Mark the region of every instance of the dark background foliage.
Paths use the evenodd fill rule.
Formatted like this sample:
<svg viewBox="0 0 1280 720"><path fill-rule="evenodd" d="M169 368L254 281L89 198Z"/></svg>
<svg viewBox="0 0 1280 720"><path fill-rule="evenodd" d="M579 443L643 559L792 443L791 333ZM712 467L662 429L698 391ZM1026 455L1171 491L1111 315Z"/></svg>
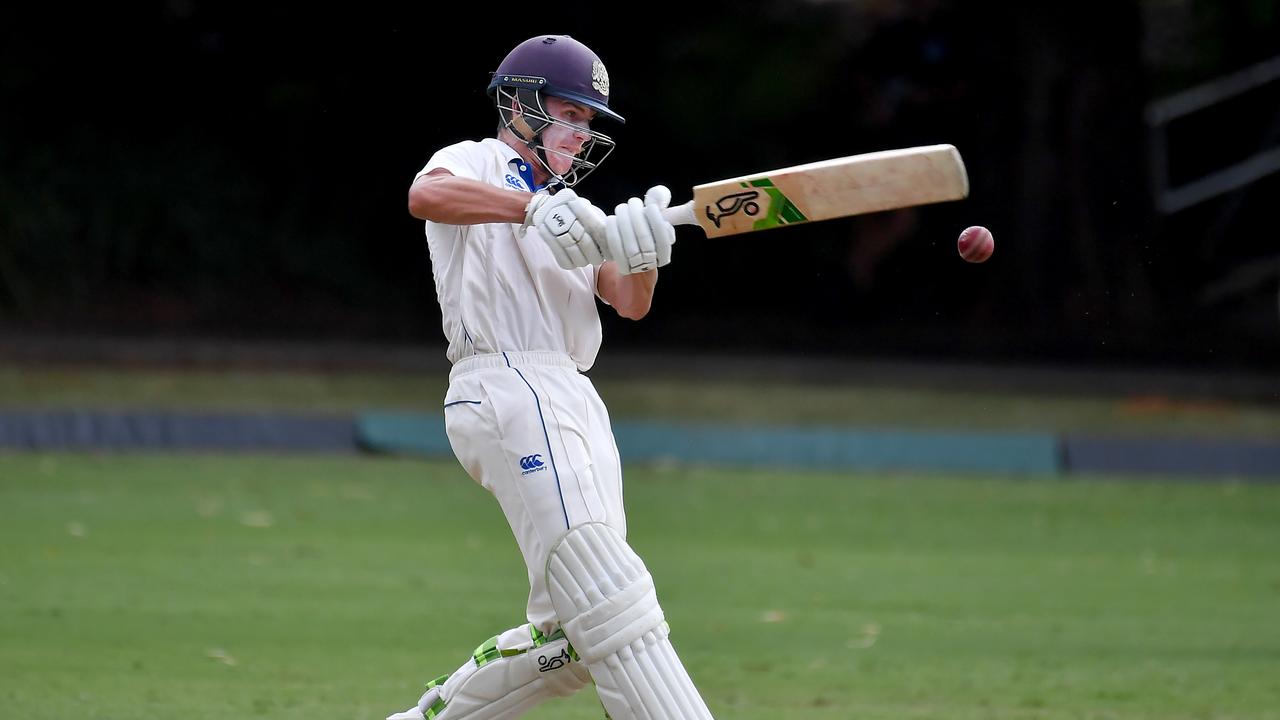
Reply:
<svg viewBox="0 0 1280 720"><path fill-rule="evenodd" d="M1168 216L1155 211L1148 171L1152 141L1143 110L1153 100L1280 55L1280 2L1110 2L1001 4L973 2L725 2L623 5L577 2L538 6L367 3L352 7L169 0L117 6L26 5L5 9L0 36L0 329L10 332L344 339L439 343L438 313L420 223L408 216L404 198L413 175L440 145L492 135L497 116L484 92L490 71L514 44L539 32L570 33L594 48L609 68L614 106L629 122L611 129L619 149L579 190L604 208L662 182L681 200L699 182L841 155L930 143L953 142L967 159L973 193L966 201L712 241L684 228L651 317L637 324L606 317L606 342L620 346L762 350L816 353L1273 368L1280 359L1277 234L1270 211L1280 195L1276 174ZM1271 83L1167 126L1171 181L1181 184L1280 144L1280 81ZM976 223L995 231L997 255L981 267L962 263L953 247L960 230Z"/></svg>

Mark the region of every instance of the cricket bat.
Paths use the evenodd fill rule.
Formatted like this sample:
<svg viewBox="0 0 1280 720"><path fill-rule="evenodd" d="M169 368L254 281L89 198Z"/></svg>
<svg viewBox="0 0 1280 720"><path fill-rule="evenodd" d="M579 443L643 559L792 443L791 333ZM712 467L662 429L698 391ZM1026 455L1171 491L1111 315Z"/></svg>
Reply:
<svg viewBox="0 0 1280 720"><path fill-rule="evenodd" d="M963 160L954 145L940 144L869 153L828 160L703 184L693 187L693 201L667 209L664 216L674 224L697 224L711 237L765 230L789 225L962 199L968 196L969 184Z"/></svg>

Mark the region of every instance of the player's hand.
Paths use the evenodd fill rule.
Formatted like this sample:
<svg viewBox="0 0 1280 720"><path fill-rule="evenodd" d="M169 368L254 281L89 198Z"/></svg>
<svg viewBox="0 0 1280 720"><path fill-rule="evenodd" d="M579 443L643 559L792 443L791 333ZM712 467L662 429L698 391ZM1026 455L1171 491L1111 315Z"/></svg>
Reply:
<svg viewBox="0 0 1280 720"><path fill-rule="evenodd" d="M525 226L532 228L549 248L562 268L570 269L602 264L604 260L605 213L584 198L579 197L570 189L565 188L552 195L541 193L536 194L526 207Z"/></svg>
<svg viewBox="0 0 1280 720"><path fill-rule="evenodd" d="M676 238L675 228L662 215L670 202L672 193L664 186L658 185L646 192L644 200L633 198L615 208L615 214L607 219L606 233L608 245L607 256L618 265L620 273L628 274L648 271L668 264L671 259L671 250Z"/></svg>

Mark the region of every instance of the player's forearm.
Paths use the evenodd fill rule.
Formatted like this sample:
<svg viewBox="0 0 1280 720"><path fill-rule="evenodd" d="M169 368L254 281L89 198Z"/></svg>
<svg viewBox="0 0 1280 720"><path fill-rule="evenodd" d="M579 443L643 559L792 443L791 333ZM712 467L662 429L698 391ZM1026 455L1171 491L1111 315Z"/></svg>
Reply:
<svg viewBox="0 0 1280 720"><path fill-rule="evenodd" d="M450 175L428 175L418 178L409 191L409 212L415 218L453 225L469 225L500 222L522 223L531 194L499 188L467 178Z"/></svg>
<svg viewBox="0 0 1280 720"><path fill-rule="evenodd" d="M611 261L605 263L601 268L598 282L601 295L622 317L634 320L642 319L650 310L658 276L657 270L624 275L618 272L616 264Z"/></svg>

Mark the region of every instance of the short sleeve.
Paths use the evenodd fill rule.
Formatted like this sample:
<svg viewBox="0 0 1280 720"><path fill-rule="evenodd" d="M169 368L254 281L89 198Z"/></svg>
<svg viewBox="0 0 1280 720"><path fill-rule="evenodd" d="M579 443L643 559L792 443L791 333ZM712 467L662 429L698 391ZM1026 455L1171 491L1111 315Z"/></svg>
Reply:
<svg viewBox="0 0 1280 720"><path fill-rule="evenodd" d="M481 181L483 174L482 169L483 155L480 151L479 143L472 141L465 141L438 150L430 159L425 167L415 176L415 180L420 177L436 169L442 168L449 171L452 175Z"/></svg>

